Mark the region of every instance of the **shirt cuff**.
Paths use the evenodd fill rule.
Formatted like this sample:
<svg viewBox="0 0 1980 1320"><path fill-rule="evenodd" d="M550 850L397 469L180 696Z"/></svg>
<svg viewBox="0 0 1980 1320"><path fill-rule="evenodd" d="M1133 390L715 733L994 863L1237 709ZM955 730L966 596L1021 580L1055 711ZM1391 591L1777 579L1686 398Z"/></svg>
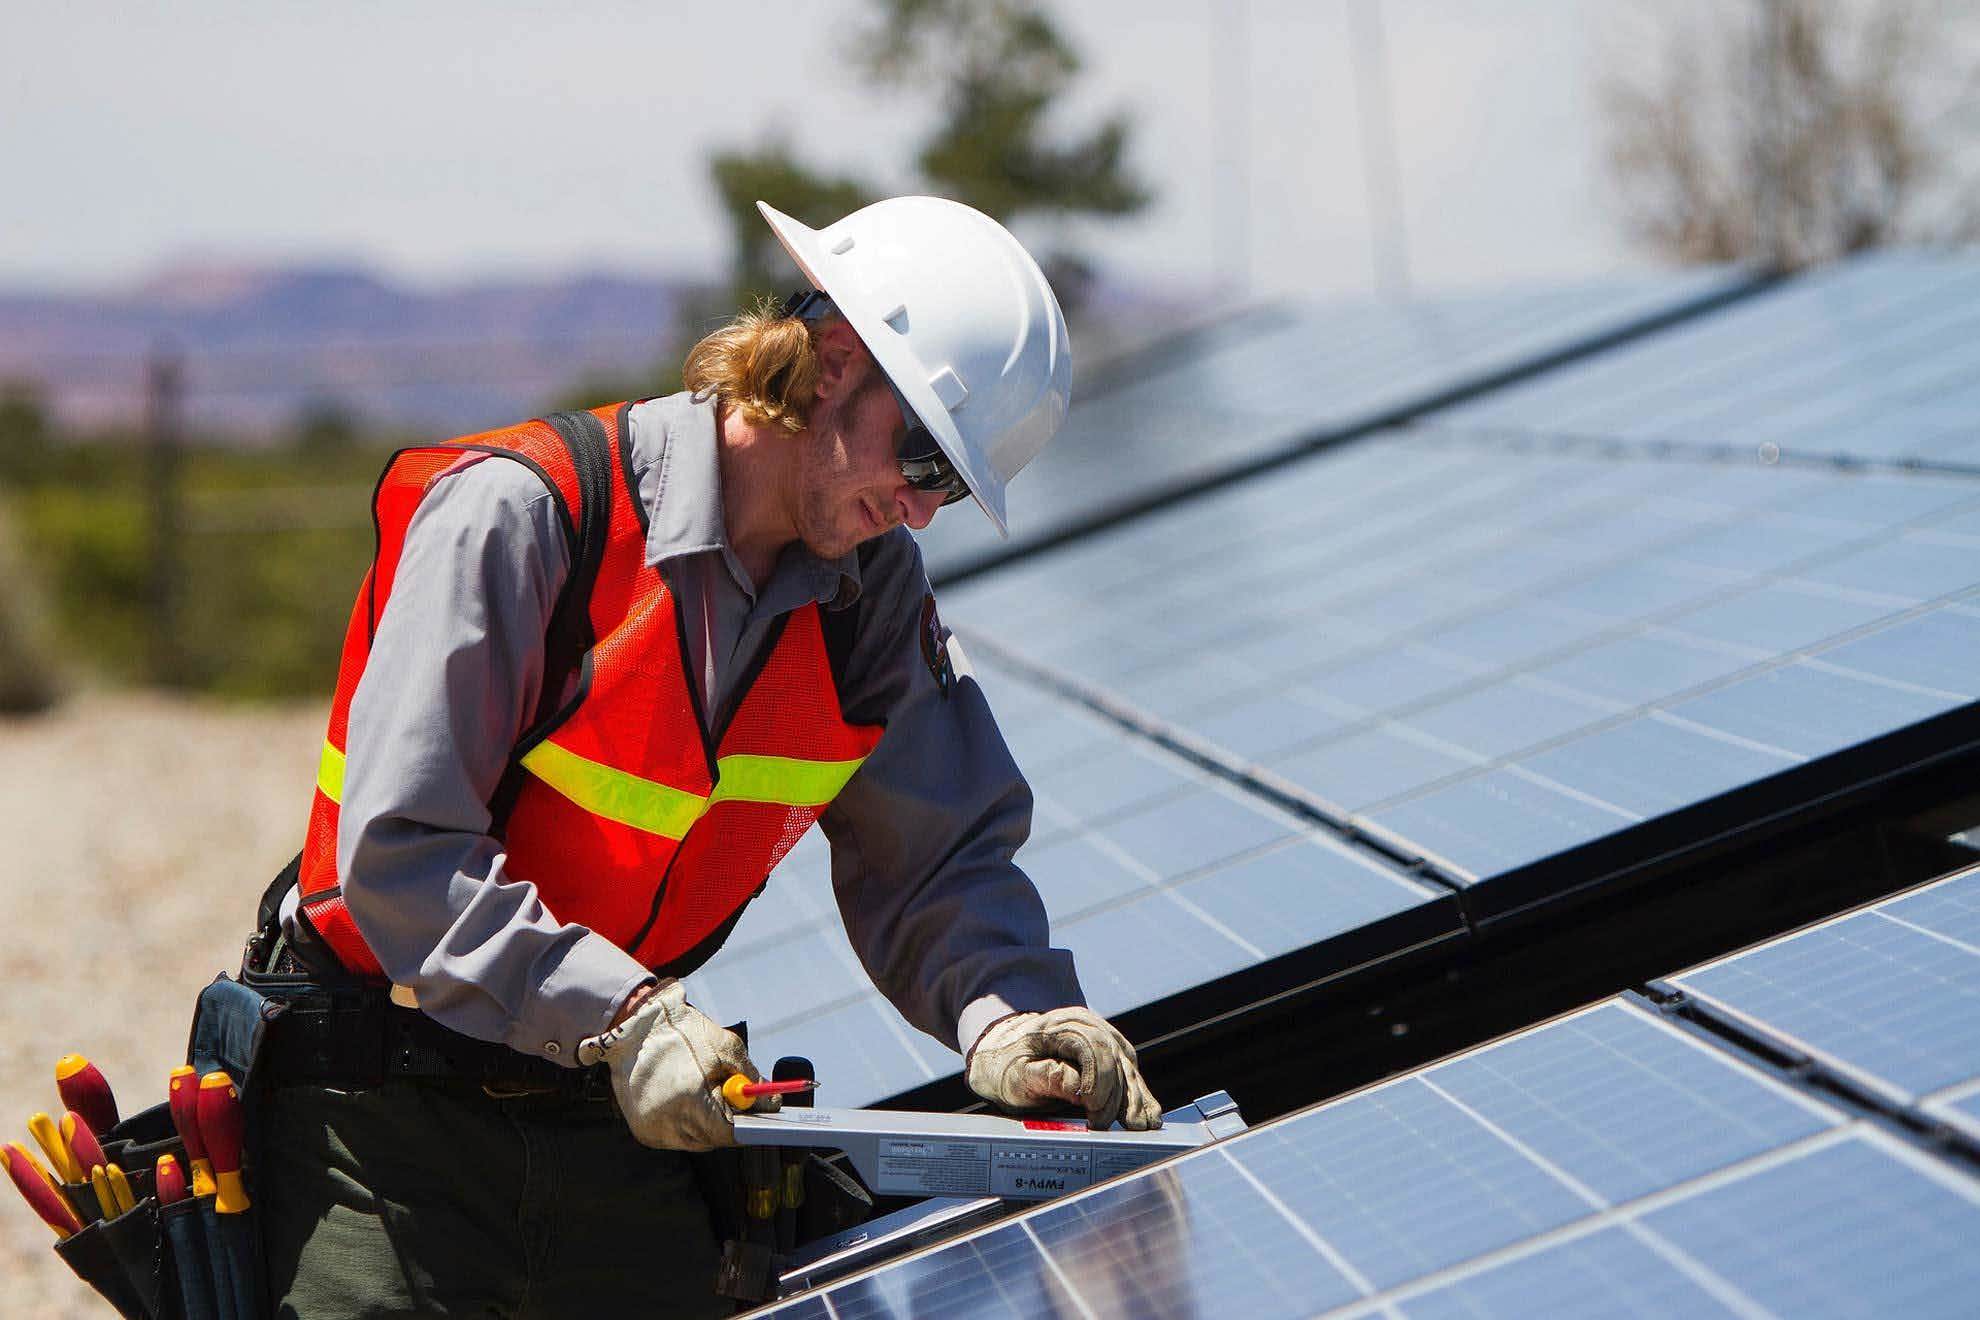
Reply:
<svg viewBox="0 0 1980 1320"><path fill-rule="evenodd" d="M1007 987L1004 993L993 992L981 996L966 1006L958 1018L957 1039L960 1052L966 1060L983 1032L997 1021L1020 1012L1042 1012L1061 1007L1084 1006L1083 997L1068 998L1063 992L1055 992L1034 986Z"/></svg>
<svg viewBox="0 0 1980 1320"><path fill-rule="evenodd" d="M539 983L526 1009L516 1020L505 1043L522 1052L543 1057L566 1067L578 1067L579 1042L607 1030L620 1005L636 988L655 979L652 972L606 938L589 931L567 949L555 968Z"/></svg>

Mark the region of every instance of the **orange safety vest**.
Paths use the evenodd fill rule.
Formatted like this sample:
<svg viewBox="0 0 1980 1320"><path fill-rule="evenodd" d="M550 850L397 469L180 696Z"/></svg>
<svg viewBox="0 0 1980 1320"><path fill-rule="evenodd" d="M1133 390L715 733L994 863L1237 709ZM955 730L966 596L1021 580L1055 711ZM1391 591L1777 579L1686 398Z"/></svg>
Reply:
<svg viewBox="0 0 1980 1320"><path fill-rule="evenodd" d="M728 723L711 742L684 653L683 630L661 574L645 561L645 512L627 481L627 403L538 421L393 455L373 497L378 547L348 628L299 874L301 910L349 971L384 975L346 909L335 864L349 706L389 594L408 524L431 482L472 452L502 455L533 467L556 494L575 545L565 593L574 620L582 632L577 689L560 710L540 708L492 808L510 879L534 883L547 909L563 922L586 925L655 970L707 956L774 867L831 802L880 739L881 727L855 725L843 718L819 606L812 602L786 616Z"/></svg>

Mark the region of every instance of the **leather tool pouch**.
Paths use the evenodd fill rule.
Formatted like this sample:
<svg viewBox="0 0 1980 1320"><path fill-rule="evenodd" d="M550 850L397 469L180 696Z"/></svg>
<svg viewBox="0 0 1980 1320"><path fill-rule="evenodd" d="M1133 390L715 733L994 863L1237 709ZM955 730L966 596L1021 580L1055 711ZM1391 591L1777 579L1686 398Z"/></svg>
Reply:
<svg viewBox="0 0 1980 1320"><path fill-rule="evenodd" d="M254 1320L268 1313L255 1213L217 1214L213 1197L191 1197L163 1207L156 1198L155 1163L160 1155L171 1154L184 1170L190 1164L166 1103L127 1117L101 1139L106 1157L125 1171L136 1206L119 1217L94 1219L84 1230L55 1245L56 1253L123 1316L159 1320ZM283 1010L281 1004L222 974L201 992L190 1035L187 1059L201 1076L219 1069L233 1078L247 1107L247 1140L243 1155L243 1177L251 1189L254 1154L254 1077L268 1023ZM88 1184L65 1187L76 1209L89 1217L102 1209Z"/></svg>

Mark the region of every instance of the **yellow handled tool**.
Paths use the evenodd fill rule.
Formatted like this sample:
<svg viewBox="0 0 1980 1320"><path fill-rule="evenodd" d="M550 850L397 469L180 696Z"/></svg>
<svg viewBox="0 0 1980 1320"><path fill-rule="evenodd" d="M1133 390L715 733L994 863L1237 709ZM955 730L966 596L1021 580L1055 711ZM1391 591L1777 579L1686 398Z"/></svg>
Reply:
<svg viewBox="0 0 1980 1320"><path fill-rule="evenodd" d="M47 1156L60 1181L73 1184L87 1181L87 1172L77 1165L68 1143L64 1141L56 1121L46 1112L37 1112L30 1117L28 1125L31 1134Z"/></svg>

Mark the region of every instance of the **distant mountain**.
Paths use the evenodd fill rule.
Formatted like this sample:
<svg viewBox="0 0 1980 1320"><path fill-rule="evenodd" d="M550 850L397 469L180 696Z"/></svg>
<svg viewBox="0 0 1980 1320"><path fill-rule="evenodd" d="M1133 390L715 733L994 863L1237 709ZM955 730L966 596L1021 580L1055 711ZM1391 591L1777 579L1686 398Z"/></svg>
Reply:
<svg viewBox="0 0 1980 1320"><path fill-rule="evenodd" d="M36 387L59 425L85 430L138 423L145 413L146 358L154 351L171 352L183 365L186 429L195 436L252 444L287 435L305 414L332 411L369 430L441 436L468 433L536 415L588 379L640 382L686 346L675 342L679 309L695 292L690 281L600 273L555 280L477 282L441 290L412 289L355 266L256 266L184 262L161 271L126 292L102 296L0 294L0 385L25 380ZM1205 315L1206 299L1191 291L1099 278L1089 282L1074 355L1079 375Z"/></svg>
<svg viewBox="0 0 1980 1320"><path fill-rule="evenodd" d="M258 267L207 264L175 265L127 292L104 296L0 295L0 381L33 381L58 422L87 429L137 420L144 411L144 359L157 348L177 355L184 367L188 426L252 443L289 428L305 411L332 408L369 427L439 434L463 433L532 415L587 377L639 378L667 355L686 282L600 273L555 280L478 282L441 290L410 289L362 268L339 266Z"/></svg>

